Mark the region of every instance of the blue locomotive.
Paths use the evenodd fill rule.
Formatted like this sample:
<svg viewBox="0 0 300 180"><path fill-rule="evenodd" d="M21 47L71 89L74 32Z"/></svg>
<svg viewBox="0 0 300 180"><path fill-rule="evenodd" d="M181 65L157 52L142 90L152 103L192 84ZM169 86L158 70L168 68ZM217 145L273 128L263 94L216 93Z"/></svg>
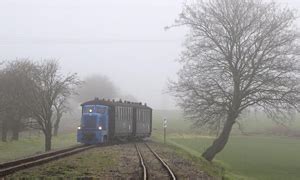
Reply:
<svg viewBox="0 0 300 180"><path fill-rule="evenodd" d="M92 144L103 143L117 139L126 139L141 138L150 137L152 130L152 109L145 104L139 103L135 103L127 101L101 100L97 98L95 99L81 104L82 110L81 124L78 128L77 133L77 141L84 144Z"/></svg>

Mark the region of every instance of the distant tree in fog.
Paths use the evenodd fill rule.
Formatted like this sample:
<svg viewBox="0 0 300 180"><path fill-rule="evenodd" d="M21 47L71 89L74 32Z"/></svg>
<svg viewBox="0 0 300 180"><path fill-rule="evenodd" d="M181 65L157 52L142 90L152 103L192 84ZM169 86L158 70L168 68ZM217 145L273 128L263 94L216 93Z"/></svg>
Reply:
<svg viewBox="0 0 300 180"><path fill-rule="evenodd" d="M129 94L128 95L124 95L120 96L120 98L125 100L133 102L137 102L138 100L133 96Z"/></svg>
<svg viewBox="0 0 300 180"><path fill-rule="evenodd" d="M213 129L217 128L221 125L221 132L210 147L201 155L210 161L224 148L229 138L232 128L243 111L250 107L260 108L276 121L286 119L295 110L299 111L300 93L299 43L297 42L299 34L294 28L295 12L288 9L280 8L274 3L251 0L211 0L209 1L196 1L185 5L175 26L187 26L190 30L180 61L183 66L178 74L178 80L170 83L170 90L178 99L178 103L183 109L187 118L193 120L195 126L203 126Z"/></svg>
<svg viewBox="0 0 300 180"><path fill-rule="evenodd" d="M12 140L19 140L19 132L24 128L25 120L31 116L31 111L30 113L29 109L23 104L31 102L29 98L29 87L32 80L32 73L35 67L33 63L27 60L17 60L5 63L5 67L2 71L0 80L1 82L1 88L0 88L2 112L1 116L2 122L2 140L6 142L7 132L9 129L12 130Z"/></svg>
<svg viewBox="0 0 300 180"><path fill-rule="evenodd" d="M5 142L6 140L7 142L7 125L4 117L5 115L5 99L4 86L4 77L3 64L1 61L0 66L0 97L0 120L1 126L0 124L1 130L1 140Z"/></svg>
<svg viewBox="0 0 300 180"><path fill-rule="evenodd" d="M79 95L75 96L76 101L80 103L85 101L93 99L96 97L109 99L116 98L119 96L119 92L117 88L109 78L105 76L99 75L91 75L93 76L86 77L83 81L82 87L78 88L78 94Z"/></svg>

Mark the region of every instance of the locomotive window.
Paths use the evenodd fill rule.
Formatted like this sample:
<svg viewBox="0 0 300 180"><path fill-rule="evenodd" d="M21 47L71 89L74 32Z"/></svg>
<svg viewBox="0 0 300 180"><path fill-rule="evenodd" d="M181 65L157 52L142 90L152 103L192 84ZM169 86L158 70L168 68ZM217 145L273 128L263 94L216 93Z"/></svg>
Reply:
<svg viewBox="0 0 300 180"><path fill-rule="evenodd" d="M106 112L106 108L102 107L97 107L96 110L97 113L104 114Z"/></svg>

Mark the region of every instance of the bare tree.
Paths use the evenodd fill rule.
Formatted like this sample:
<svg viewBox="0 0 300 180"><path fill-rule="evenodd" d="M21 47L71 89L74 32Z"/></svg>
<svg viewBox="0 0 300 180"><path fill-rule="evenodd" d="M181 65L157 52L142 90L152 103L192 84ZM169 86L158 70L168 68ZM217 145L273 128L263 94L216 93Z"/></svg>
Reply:
<svg viewBox="0 0 300 180"><path fill-rule="evenodd" d="M64 113L68 112L69 108L67 105L67 97L65 96L60 96L62 97L58 97L53 106L54 106L55 112L55 118L56 118L54 123L53 136L57 136L58 134L59 125L61 121L61 119Z"/></svg>
<svg viewBox="0 0 300 180"><path fill-rule="evenodd" d="M287 119L292 111L299 110L300 94L299 54L298 33L294 28L295 12L285 8L280 8L278 4L253 0L210 0L187 3L184 7L179 19L175 22L175 26L187 26L190 30L180 62L184 65L178 74L178 80L170 83L170 90L178 99L179 106L183 108L186 116L194 121L194 126L205 126L211 129L217 128L221 122L222 131L212 144L201 156L210 161L223 149L229 138L232 127L243 111L252 106L263 110L276 121Z"/></svg>
<svg viewBox="0 0 300 180"><path fill-rule="evenodd" d="M45 150L47 151L51 150L52 131L53 129L54 121L52 117L56 102L59 101L59 98L65 98L70 96L74 91L75 86L79 84L80 82L77 76L77 74L73 74L65 76L60 73L59 64L54 60L47 60L40 64L39 64L34 78L35 86L32 90L32 101L34 101L34 106L31 106L32 113L34 118L37 122L45 137Z"/></svg>

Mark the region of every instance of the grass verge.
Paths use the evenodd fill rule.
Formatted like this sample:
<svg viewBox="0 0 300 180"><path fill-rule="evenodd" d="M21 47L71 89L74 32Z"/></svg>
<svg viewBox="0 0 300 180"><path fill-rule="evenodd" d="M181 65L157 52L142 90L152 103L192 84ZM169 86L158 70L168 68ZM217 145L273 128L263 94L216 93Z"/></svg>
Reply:
<svg viewBox="0 0 300 180"><path fill-rule="evenodd" d="M217 179L221 179L226 176L224 176L224 168L220 165L216 163L212 163L207 161L201 157L201 154L200 154L196 151L188 148L177 143L169 139L165 145L174 150L175 150L176 154L181 157L186 159L194 164L200 169L204 171L211 176L216 178ZM152 136L152 140L159 143L163 143L163 137L157 134L155 134Z"/></svg>
<svg viewBox="0 0 300 180"><path fill-rule="evenodd" d="M96 148L97 149L92 149L75 155L51 162L44 165L18 172L7 178L17 179L21 178L30 179L49 179L51 176L51 179L84 179L91 178L89 179L98 178L103 178L103 175L100 173L110 168L115 166L118 162L118 156L119 158L118 152L114 151L102 151Z"/></svg>
<svg viewBox="0 0 300 180"><path fill-rule="evenodd" d="M43 153L44 151L44 138L42 134L41 136L37 136L29 138L22 138L18 141L0 142L0 162L4 162L17 159L28 156L36 154ZM76 139L76 134L74 133L71 133L67 134L62 134L56 137L53 137L52 142L52 149L59 149L71 146L77 144Z"/></svg>
<svg viewBox="0 0 300 180"><path fill-rule="evenodd" d="M300 175L299 168L300 170L300 157L297 155L300 150L300 139L284 137L244 136L232 136L223 151L217 155L213 163L222 167L225 169L223 176L229 179L242 179L273 180L280 180L285 179L294 180L299 179ZM168 143L177 146L195 156L200 156L203 151L213 142L213 138L194 136L180 136L169 137Z"/></svg>

